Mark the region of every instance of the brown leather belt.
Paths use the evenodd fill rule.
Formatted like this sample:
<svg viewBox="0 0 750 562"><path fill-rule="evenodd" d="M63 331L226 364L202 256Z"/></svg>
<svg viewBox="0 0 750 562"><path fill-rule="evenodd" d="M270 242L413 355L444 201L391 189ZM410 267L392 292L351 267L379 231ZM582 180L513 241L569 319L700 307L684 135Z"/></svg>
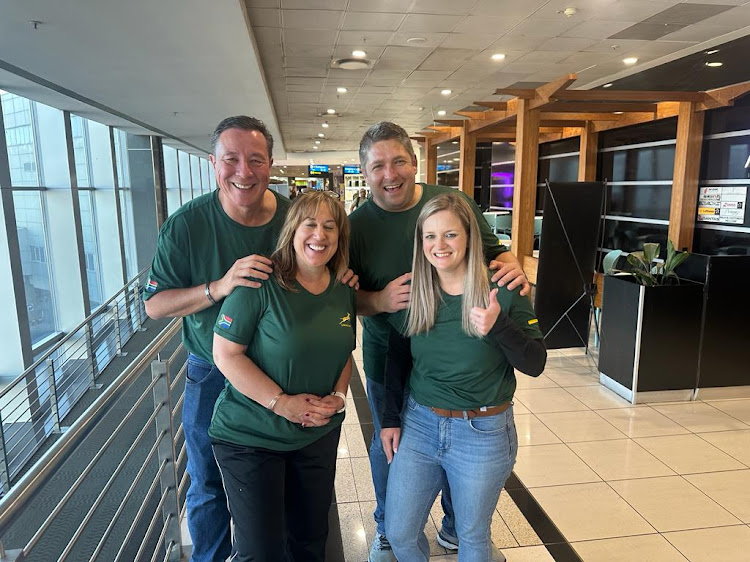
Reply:
<svg viewBox="0 0 750 562"><path fill-rule="evenodd" d="M452 410L432 407L431 410L440 416L454 418L464 418L471 419L477 417L485 417L499 414L507 410L512 403L510 401L503 404L495 406L491 406L469 410Z"/></svg>

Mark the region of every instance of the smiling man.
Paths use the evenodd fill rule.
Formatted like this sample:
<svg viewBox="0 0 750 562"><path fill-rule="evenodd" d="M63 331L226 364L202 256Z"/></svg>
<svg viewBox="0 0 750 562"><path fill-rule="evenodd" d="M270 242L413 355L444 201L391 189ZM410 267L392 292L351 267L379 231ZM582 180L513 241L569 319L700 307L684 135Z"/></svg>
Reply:
<svg viewBox="0 0 750 562"><path fill-rule="evenodd" d="M183 342L189 353L185 394L182 417L186 443L190 484L186 499L188 524L193 544L191 562L211 562L227 559L231 553L229 513L220 473L212 452L208 430L215 402L225 383L224 377L213 363L212 352L213 330L223 300L237 286L259 287L272 271L269 255L274 250L290 201L268 189L272 161L273 138L263 123L255 118L238 116L225 119L217 126L211 138L212 153L210 159L219 189L189 201L167 219L161 229L147 285L143 293L147 315L153 318L183 317Z"/></svg>
<svg viewBox="0 0 750 562"><path fill-rule="evenodd" d="M377 530L370 554L370 562L388 562L395 561L385 534L384 517L388 465L380 440L380 433L385 394L383 380L390 327L387 320L389 314L406 308L409 302L412 259L416 221L424 203L439 194L456 191L449 187L416 183L417 163L410 139L404 128L389 122L381 122L371 127L361 139L359 151L361 169L373 197L350 215L351 229L350 266L359 275L360 289L357 294L357 312L363 316L363 359L367 385L367 395L374 423L374 431L370 452L370 462L377 503L374 514ZM492 278L512 289L523 284L522 294L527 294L530 288L518 261L494 236L473 200L468 198L480 225L486 260L495 273ZM457 549L457 541L448 489L443 492L444 519L437 541L446 548Z"/></svg>

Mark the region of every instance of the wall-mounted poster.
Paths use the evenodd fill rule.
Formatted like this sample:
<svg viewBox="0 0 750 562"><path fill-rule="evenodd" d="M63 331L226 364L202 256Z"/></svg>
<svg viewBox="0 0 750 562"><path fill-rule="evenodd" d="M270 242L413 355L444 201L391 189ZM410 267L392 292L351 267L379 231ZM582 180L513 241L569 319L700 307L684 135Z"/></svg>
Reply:
<svg viewBox="0 0 750 562"><path fill-rule="evenodd" d="M721 187L702 187L699 192L698 213L697 221L706 222L732 224L743 224L745 219L745 213L747 190L747 186L725 186Z"/></svg>

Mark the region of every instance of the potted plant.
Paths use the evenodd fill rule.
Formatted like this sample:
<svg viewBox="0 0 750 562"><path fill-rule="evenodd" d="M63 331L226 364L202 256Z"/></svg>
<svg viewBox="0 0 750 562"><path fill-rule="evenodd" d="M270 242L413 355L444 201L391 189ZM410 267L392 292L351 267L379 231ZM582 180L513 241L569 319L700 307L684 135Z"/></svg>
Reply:
<svg viewBox="0 0 750 562"><path fill-rule="evenodd" d="M679 278L674 270L689 257L688 252L676 252L672 243L668 241L665 260L659 260L660 244L644 244L643 251L628 253L625 266L620 270L616 266L624 253L619 250L611 251L604 259L604 284L599 359L600 382L633 403L648 401L692 400L696 386L704 285Z"/></svg>

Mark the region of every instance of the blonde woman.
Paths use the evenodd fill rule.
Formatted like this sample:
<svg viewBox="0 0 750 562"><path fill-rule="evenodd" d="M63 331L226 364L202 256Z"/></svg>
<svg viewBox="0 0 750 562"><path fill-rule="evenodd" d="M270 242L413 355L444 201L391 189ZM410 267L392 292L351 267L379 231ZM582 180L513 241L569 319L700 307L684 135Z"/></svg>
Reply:
<svg viewBox="0 0 750 562"><path fill-rule="evenodd" d="M272 260L274 273L259 289L239 287L225 299L214 328L213 356L216 364L228 381L216 403L209 433L224 485L235 530L233 562L256 560L287 560L303 562L324 560L328 516L335 475L336 455L351 369L351 352L355 345L354 290L336 280L347 270L349 227L343 206L321 191L297 196L287 215Z"/></svg>
<svg viewBox="0 0 750 562"><path fill-rule="evenodd" d="M451 489L458 539L458 558L463 562L487 562L492 556L490 521L502 488L514 465L517 449L512 400L516 385L514 368L537 377L546 363L546 352L532 306L527 298L491 283L489 272L485 266L479 227L470 206L457 194L445 194L426 202L417 220L412 273L411 301L407 312L391 316L391 323L409 338L394 335L390 339L385 379L387 402L381 438L390 466L386 504L386 533L399 562L428 561L430 551L423 531L432 503L446 480ZM410 370L408 402L401 413L403 388Z"/></svg>

